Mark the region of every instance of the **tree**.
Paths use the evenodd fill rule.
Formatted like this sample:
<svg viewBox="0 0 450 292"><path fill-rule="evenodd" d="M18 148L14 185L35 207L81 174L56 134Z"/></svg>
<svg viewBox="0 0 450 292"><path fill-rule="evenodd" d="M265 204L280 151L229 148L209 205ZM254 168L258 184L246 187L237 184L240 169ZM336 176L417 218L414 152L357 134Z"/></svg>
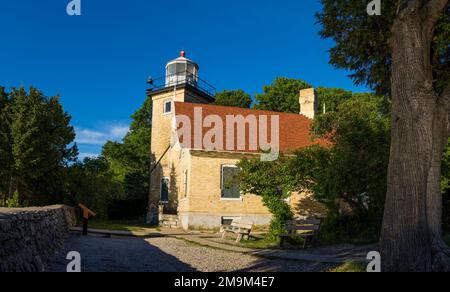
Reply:
<svg viewBox="0 0 450 292"><path fill-rule="evenodd" d="M123 187L123 195L121 196L122 204L126 204L134 202L144 209L140 210L143 214L147 203L150 175L149 171L151 158L150 155L151 129L151 100L147 99L143 105L136 113L132 115L132 122L129 131L121 143L109 141L104 145L102 153L109 165L109 167L115 181L120 183ZM140 212L135 209L135 214Z"/></svg>
<svg viewBox="0 0 450 292"><path fill-rule="evenodd" d="M77 162L71 165L66 168L67 175L64 202L65 204L75 206L82 203L89 207L97 213L97 217L104 219L108 218L108 212L112 202L120 198L123 193L123 189L121 184L113 179L113 176L109 168L109 164L103 156L96 158L85 158L83 162Z"/></svg>
<svg viewBox="0 0 450 292"><path fill-rule="evenodd" d="M284 199L288 198L290 194L287 188L287 176L282 173L285 172L286 157L281 157L275 162L260 161L258 158L248 159L242 159L237 165L242 169L235 179L239 182L241 190L245 193L260 196L265 207L266 206L273 216L266 239L273 241L277 239L277 235L284 232L286 220L291 220L293 215L290 207Z"/></svg>
<svg viewBox="0 0 450 292"><path fill-rule="evenodd" d="M318 100L318 114L320 115L324 112L334 112L338 110L338 106L344 101L349 99L353 97L353 92L346 90L337 88L333 88L318 87L316 90L316 97Z"/></svg>
<svg viewBox="0 0 450 292"><path fill-rule="evenodd" d="M242 170L237 177L244 192L261 196L263 202L274 216L268 237L273 240L279 233L284 231L284 222L293 216L290 207L283 200L295 192L313 194L313 199L328 207L328 216L325 222L326 229L323 233L327 239L338 241L352 239L372 240L378 236L381 228L382 214L385 195L390 139L390 103L385 97L368 94L354 94L352 97L342 101L338 94L334 99L330 96L329 102L336 105L335 109L319 116L315 121L313 128L317 136L326 137L333 143L330 147L314 146L298 150L292 155L283 155L275 162L266 162L256 159L244 159L238 164Z"/></svg>
<svg viewBox="0 0 450 292"><path fill-rule="evenodd" d="M313 87L302 80L292 79L281 77L275 80L272 85L264 86L264 94L256 94L255 99L256 103L254 107L257 109L281 112L295 113L299 113L300 109L299 98L299 94L300 90L305 89Z"/></svg>
<svg viewBox="0 0 450 292"><path fill-rule="evenodd" d="M10 102L9 97L4 88L0 86L0 206L4 205L6 198L12 196L12 192L10 188L11 180L11 172L10 172L12 163L11 150L11 140L9 128L10 126Z"/></svg>
<svg viewBox="0 0 450 292"><path fill-rule="evenodd" d="M298 113L300 109L299 98L300 90L310 88L313 86L299 79L277 78L272 85L264 87L264 94L256 95L256 109L276 111L279 112ZM353 93L344 89L336 88L316 87L316 98L318 101L318 113L319 115L326 111L335 111L340 103L352 97Z"/></svg>
<svg viewBox="0 0 450 292"><path fill-rule="evenodd" d="M366 13L366 2L355 0L322 0L323 10L317 15L319 23L323 24L322 37L334 39L336 45L330 52L332 65L354 71L353 78L357 84L367 84L379 93L390 94L392 101L391 152L388 173L387 193L383 225L380 241L383 271L431 271L450 270L449 252L441 237L442 202L441 183L441 166L442 154L450 132L449 119L450 106L449 63L449 43L450 37L448 0L406 0L384 1L382 15L378 17L369 17Z"/></svg>
<svg viewBox="0 0 450 292"><path fill-rule="evenodd" d="M338 104L335 111L331 111L317 117L313 127L315 134L327 138L334 144L329 148L313 147L301 150L297 152L289 167L295 177L294 182L294 191L310 191L314 194L314 198L325 205L328 210L328 215L321 233L328 239L337 241L361 239L368 241L374 240L380 233L386 190L387 168L389 155L390 137L390 105L385 97L368 94L356 94L351 98Z"/></svg>
<svg viewBox="0 0 450 292"><path fill-rule="evenodd" d="M446 233L450 233L450 139L449 139L442 164L442 178L441 183L443 198L443 216L444 214L443 223L443 228Z"/></svg>
<svg viewBox="0 0 450 292"><path fill-rule="evenodd" d="M70 124L71 117L62 109L58 96L49 98L45 97L39 90L31 87L28 94L24 88L13 89L10 95L10 125L8 130L10 134L9 148L11 152L7 154L11 158L12 164L6 171L10 173L11 187L18 191L20 199L34 205L43 205L55 202L64 185L64 168L69 163L75 160L78 151L76 145L71 145L75 137L74 129Z"/></svg>
<svg viewBox="0 0 450 292"><path fill-rule="evenodd" d="M246 108L250 108L252 101L251 96L243 91L244 90L235 90L227 91L229 90L225 90L221 92L220 92L215 95L215 101L213 104L217 105L235 107Z"/></svg>

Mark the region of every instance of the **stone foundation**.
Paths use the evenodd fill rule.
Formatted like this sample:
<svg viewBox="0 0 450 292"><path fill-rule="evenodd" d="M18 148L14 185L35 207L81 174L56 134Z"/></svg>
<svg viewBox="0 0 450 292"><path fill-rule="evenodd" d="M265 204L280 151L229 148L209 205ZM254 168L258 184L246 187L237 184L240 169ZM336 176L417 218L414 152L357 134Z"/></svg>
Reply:
<svg viewBox="0 0 450 292"><path fill-rule="evenodd" d="M0 208L0 272L39 272L44 271L44 265L46 260L56 251L61 248L69 232L69 228L76 224L76 215L74 209L66 206L51 206L50 207L19 209L12 209Z"/></svg>
<svg viewBox="0 0 450 292"><path fill-rule="evenodd" d="M179 218L181 227L185 230L194 229L217 229L221 228L222 224L222 217L231 218L237 218L245 222L250 222L257 226L265 226L270 224L271 219L271 215L259 214L225 214L217 215L219 214L197 213L186 212L179 214Z"/></svg>

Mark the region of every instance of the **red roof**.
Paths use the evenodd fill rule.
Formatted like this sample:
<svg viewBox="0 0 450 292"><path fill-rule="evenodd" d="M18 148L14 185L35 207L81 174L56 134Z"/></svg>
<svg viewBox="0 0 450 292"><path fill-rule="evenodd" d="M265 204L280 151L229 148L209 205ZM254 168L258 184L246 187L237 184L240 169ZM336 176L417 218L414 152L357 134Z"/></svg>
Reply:
<svg viewBox="0 0 450 292"><path fill-rule="evenodd" d="M324 139L312 139L310 132L310 128L312 120L303 115L299 114L284 113L231 107L180 102L175 102L175 113L177 118L178 134L181 143L184 148L200 150L221 150L235 152L258 152L261 150L259 138L260 125L267 125L267 142L272 143L271 139L272 131L272 121L279 120L279 152L287 153L316 144L324 146L330 145L330 142ZM200 121L211 115L215 115L215 118L219 117L223 125L223 149L211 149L202 143L195 145L195 129L194 122L196 122L195 112L196 108ZM231 129L233 123L227 123L227 116L234 117L241 116L250 120L257 121L258 129L250 133L250 127L246 124L245 135L245 149L238 149L237 145L238 135L238 129L234 125L234 147L230 148L226 146L227 142L226 138L227 126ZM191 125L191 142L183 145L185 141L180 129L184 126L182 122L182 116L188 117ZM200 122L201 132L201 142L205 136L215 126L209 127L201 127L202 123ZM258 143L257 150L253 149L250 144L250 138L252 138ZM214 143L217 140L212 139ZM244 130L241 126L240 130Z"/></svg>

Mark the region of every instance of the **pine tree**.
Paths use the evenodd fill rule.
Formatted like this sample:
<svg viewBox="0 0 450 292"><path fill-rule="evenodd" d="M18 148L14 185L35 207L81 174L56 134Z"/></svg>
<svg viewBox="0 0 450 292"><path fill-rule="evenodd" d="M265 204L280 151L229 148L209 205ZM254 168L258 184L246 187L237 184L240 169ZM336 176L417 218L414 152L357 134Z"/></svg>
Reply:
<svg viewBox="0 0 450 292"><path fill-rule="evenodd" d="M37 89L30 88L28 95L24 88L12 90L11 96L12 100L11 109L11 146L14 163L13 174L13 186L18 190L21 200L34 205L42 205L54 202L58 192L62 189L63 181L63 168L69 161L73 161L77 153L76 145L68 147L73 141L75 137L74 129L70 125L70 116L64 112L57 97L47 98Z"/></svg>
<svg viewBox="0 0 450 292"><path fill-rule="evenodd" d="M10 102L9 97L4 88L0 86L0 206L4 205L5 200L11 195L10 185L11 181L12 157L11 148L10 125Z"/></svg>

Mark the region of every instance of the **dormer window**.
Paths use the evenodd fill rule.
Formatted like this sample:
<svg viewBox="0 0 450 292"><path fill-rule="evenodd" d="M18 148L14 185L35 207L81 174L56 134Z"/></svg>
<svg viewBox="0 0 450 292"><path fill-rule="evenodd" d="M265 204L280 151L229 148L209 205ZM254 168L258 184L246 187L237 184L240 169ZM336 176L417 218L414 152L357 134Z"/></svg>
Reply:
<svg viewBox="0 0 450 292"><path fill-rule="evenodd" d="M164 106L163 113L166 114L171 113L172 111L172 101L166 101L165 103L164 101Z"/></svg>

